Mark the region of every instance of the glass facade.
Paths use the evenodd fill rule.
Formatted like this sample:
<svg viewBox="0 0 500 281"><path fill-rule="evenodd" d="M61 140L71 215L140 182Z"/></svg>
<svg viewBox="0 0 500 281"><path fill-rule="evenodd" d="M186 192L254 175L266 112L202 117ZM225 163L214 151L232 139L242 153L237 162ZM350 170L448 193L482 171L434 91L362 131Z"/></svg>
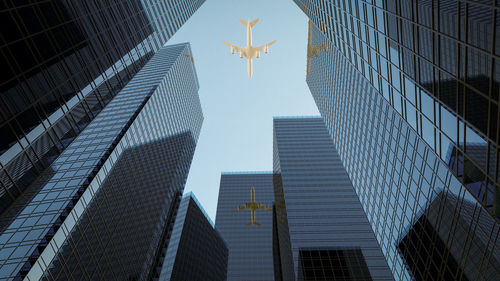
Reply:
<svg viewBox="0 0 500 281"><path fill-rule="evenodd" d="M222 173L221 178L216 218L216 227L220 232L228 247L229 253L227 277L227 281L234 281L239 280L244 281L253 280L270 281L275 280L273 266L273 212L266 210L255 210L255 220L262 225L246 225L251 219L251 213L247 210L232 212L240 205L250 202L251 198L251 187L255 189L255 202L272 207L274 201L273 182L273 176L271 172L235 172L233 173Z"/></svg>
<svg viewBox="0 0 500 281"><path fill-rule="evenodd" d="M339 53L343 55L366 81L389 103L440 158L446 161L449 145L453 146L456 161L462 158L471 166L484 183L479 190L469 190L494 216L500 217L500 191L499 152L500 114L498 110L500 73L500 33L495 31L500 25L498 17L498 2L484 0L472 1L438 0L430 1L393 0L387 1L376 0L337 1L318 1L294 0L321 30ZM477 153L468 147L479 144L485 146L484 155L478 158L471 155ZM462 183L466 185L465 178L461 176ZM458 170L452 170L457 176Z"/></svg>
<svg viewBox="0 0 500 281"><path fill-rule="evenodd" d="M463 150L464 141L456 139L445 142L445 131L469 132L470 120L456 117L452 123L443 121L454 113L404 72L402 56L388 46L394 44L384 32L376 31L388 29L386 21L392 12L386 10L388 3L355 1L339 6L337 2L308 3L305 7L306 12L317 25L326 18L330 22L327 29L312 28L312 44L317 45L331 39L331 48L310 58L311 69L307 82L342 162L351 180L374 232L396 280L497 280L499 275L500 245L498 216L493 212L496 205L485 186L493 184L493 179L487 182L483 172L492 168L484 161L482 166L476 164L492 156L492 146L498 156L497 146L487 145L478 128L474 129L478 137L465 140L467 153L458 155L456 151ZM398 12L410 1L398 1ZM416 45L430 43L431 39L413 41ZM427 119L424 114L432 114L436 119ZM413 22L414 30L423 27ZM398 29L400 40L405 31ZM454 5L470 5L460 1ZM405 20L399 17L398 27ZM399 52L406 49L397 44ZM418 1L422 6L430 1ZM430 31L435 35L442 35L436 31ZM418 102L416 108L410 101ZM434 70L439 70L439 66L432 66ZM378 38L372 41L365 38Z"/></svg>
<svg viewBox="0 0 500 281"><path fill-rule="evenodd" d="M93 220L92 213L104 214L100 209L89 207L95 197L97 202L112 202L119 194L100 195L114 185L113 180L106 177L120 160L123 153L134 147L144 145L145 150L152 141L168 147L159 152L170 151L179 158L164 160L177 162L176 169L169 182L161 182L166 179L155 175L167 172L165 164L153 157L139 163L123 157L124 166L139 165L138 172L145 176L152 172L155 176L151 179L157 187L166 189L158 202L162 208L157 223L159 237L164 226L160 223L165 217L169 208L168 204L160 204L168 197L172 200L174 192L167 189L182 190L187 171L203 120L198 94L199 87L193 63L186 55L191 55L189 44L179 44L161 48L153 57L69 145L52 164L10 208L2 214L0 223L0 280L19 280L25 277L29 280L37 280L43 276L52 278L47 272L60 260L58 254L73 238L72 233L84 220ZM119 209L113 211L118 216L112 224L118 227L124 222ZM154 249L149 248L143 263L154 258ZM103 217L97 217L95 222L86 222L95 227L109 222L100 222ZM139 242L138 249L147 247ZM141 226L137 225L136 231L141 231ZM123 169L118 166L117 175ZM130 176L116 180L128 180ZM119 247L125 247L130 245L123 244Z"/></svg>
<svg viewBox="0 0 500 281"><path fill-rule="evenodd" d="M175 195L183 191L195 147L195 141L190 133L181 133L125 149L116 161L87 207L53 259L42 279L43 280L78 280L82 278L88 280L146 280L153 268L153 257L160 242L162 230L166 225L171 205L175 203Z"/></svg>
<svg viewBox="0 0 500 281"><path fill-rule="evenodd" d="M226 244L222 237L192 192L184 195L180 203L172 233L159 279L163 281L206 280L226 280L228 260L228 249Z"/></svg>
<svg viewBox="0 0 500 281"><path fill-rule="evenodd" d="M0 45L0 63L5 67L0 82L0 170L0 213L5 211L44 171L49 170L52 163L143 66L152 56L201 5L205 0L187 1L178 0L170 1L126 1L120 0L98 1L80 0L62 1L27 1L1 2L0 7L0 22L3 30Z"/></svg>
<svg viewBox="0 0 500 281"><path fill-rule="evenodd" d="M276 219L277 223L275 241L278 245L279 255L275 257L278 261L283 280L394 280L365 213L326 128L321 117L274 117L274 153L273 166Z"/></svg>

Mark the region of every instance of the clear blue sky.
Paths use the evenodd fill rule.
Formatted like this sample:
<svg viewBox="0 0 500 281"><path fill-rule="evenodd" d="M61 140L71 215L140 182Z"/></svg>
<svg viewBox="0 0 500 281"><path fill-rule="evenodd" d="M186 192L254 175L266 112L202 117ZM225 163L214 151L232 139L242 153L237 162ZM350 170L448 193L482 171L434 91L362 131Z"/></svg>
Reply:
<svg viewBox="0 0 500 281"><path fill-rule="evenodd" d="M205 118L184 192L193 191L196 196L211 218L215 220L221 171L255 171L272 170L272 116L319 115L316 105L305 82L307 34L307 18L292 0L249 0L245 1L225 0L207 0L201 7L168 42L166 45L190 41L200 86L199 93ZM246 59L239 58L238 54L231 55L230 50L221 40L240 46L246 45L246 31L238 19L251 20L259 18L259 22L253 27L253 45L261 45L275 39L279 40L270 49L268 54L262 53L260 59L254 59L253 77L248 79Z"/></svg>

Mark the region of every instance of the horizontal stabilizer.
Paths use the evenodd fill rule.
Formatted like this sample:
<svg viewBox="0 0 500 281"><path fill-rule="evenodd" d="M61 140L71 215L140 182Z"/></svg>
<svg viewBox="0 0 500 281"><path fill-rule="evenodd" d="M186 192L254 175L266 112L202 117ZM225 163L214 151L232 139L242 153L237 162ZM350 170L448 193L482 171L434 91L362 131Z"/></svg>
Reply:
<svg viewBox="0 0 500 281"><path fill-rule="evenodd" d="M255 225L261 226L261 224L255 221L252 221L248 223L247 222L246 226Z"/></svg>
<svg viewBox="0 0 500 281"><path fill-rule="evenodd" d="M257 19L255 20L250 22L250 26L252 27L257 23L259 19ZM246 27L248 23L248 22L245 21L241 19L239 19L240 23L241 23Z"/></svg>

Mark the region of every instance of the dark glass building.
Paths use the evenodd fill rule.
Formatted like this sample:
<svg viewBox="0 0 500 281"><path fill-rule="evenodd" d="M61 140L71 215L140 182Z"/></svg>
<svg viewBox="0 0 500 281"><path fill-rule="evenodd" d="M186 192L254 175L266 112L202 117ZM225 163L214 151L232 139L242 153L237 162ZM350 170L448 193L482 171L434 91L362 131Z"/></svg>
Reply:
<svg viewBox="0 0 500 281"><path fill-rule="evenodd" d="M274 117L273 166L276 221L276 229L275 241L279 254L275 256L283 280L394 280L389 268L358 197L344 168L321 117Z"/></svg>
<svg viewBox="0 0 500 281"><path fill-rule="evenodd" d="M166 1L135 1L113 0L100 1L80 0L56 1L3 1L0 5L0 24L2 31L0 63L4 67L0 83L0 202L0 213L5 211L45 171L50 169L53 162L112 99L200 6L205 0L185 1L180 0Z"/></svg>
<svg viewBox="0 0 500 281"><path fill-rule="evenodd" d="M160 276L158 280L167 281L203 280L212 281L222 281L226 280L228 260L228 249L224 241L211 220L202 207L192 192L184 195L180 203L173 228L168 247L164 250L166 254L164 260Z"/></svg>
<svg viewBox="0 0 500 281"><path fill-rule="evenodd" d="M486 212L478 213L476 205L464 202L458 212L455 208L458 202L458 197L450 193L442 192L434 199L426 210L407 230L403 232L397 243L397 248L408 269L412 274L414 280L474 280L498 280L498 269L500 266L499 249L493 249L492 256L488 258L490 265L485 268L482 264L482 254L488 251L490 237L481 231L476 231L470 221L477 221L481 224L492 224L490 216ZM468 253L464 256L463 245L472 244L473 247L468 248ZM448 243L451 232L456 242L452 244ZM462 224L467 227L455 227ZM483 268L479 273L476 268ZM465 257L467 262L462 262Z"/></svg>
<svg viewBox="0 0 500 281"><path fill-rule="evenodd" d="M272 234L273 224L273 212L268 210L255 210L255 220L262 225L247 225L251 220L251 212L247 210L233 211L239 206L251 201L251 188L254 187L255 202L272 207L274 199L273 184L273 176L271 172L233 172L221 174L221 178L215 226L219 230L229 249L227 280L232 281L240 280L245 281L253 280L268 281L275 280L273 266L273 238Z"/></svg>
<svg viewBox="0 0 500 281"><path fill-rule="evenodd" d="M418 135L445 162L449 145L454 145L455 159L464 158L480 172L485 190L471 193L492 213L500 217L500 204L487 198L479 194L499 194L499 118L498 106L500 74L500 32L496 32L500 24L498 18L498 6L492 1L465 2L453 0L391 1L371 1L355 0L345 4L340 1L317 1L295 0L331 43L335 53L342 55L368 84L394 108ZM473 159L469 153L468 145L482 144L487 148L483 157ZM452 170L456 176L458 171Z"/></svg>
<svg viewBox="0 0 500 281"><path fill-rule="evenodd" d="M162 229L169 227L173 220L167 220L177 211L176 196L182 192L196 144L191 134L187 132L177 134L128 148L123 151L112 167L94 196L89 202L85 210L53 259L42 279L47 280L110 280L144 280L153 273L153 260L161 242Z"/></svg>
<svg viewBox="0 0 500 281"><path fill-rule="evenodd" d="M491 3L452 1L354 1L345 4L335 1L295 1L317 26L311 26L309 48L331 41L328 49L310 57L310 72L306 80L335 146L396 280L496 280L500 274L497 264L500 259L498 192L498 138L494 139L478 125L480 119L491 125L497 103L491 103L496 82L494 67L488 68L488 107L474 97L478 103L470 102L467 92L481 93L475 82L481 74L472 74L472 69L479 69L479 65L493 67L496 55L482 51L476 40L488 40L490 48L496 40L487 32L496 26L495 19L496 10ZM444 68L451 64L468 69L456 75L453 81L439 78L441 74L452 75ZM461 31L461 35L448 35L450 27ZM456 107L449 105L453 92ZM428 23L419 22L426 16Z"/></svg>
<svg viewBox="0 0 500 281"><path fill-rule="evenodd" d="M80 278L87 280L143 280L157 263L157 250L165 239L163 234L176 196L182 192L203 119L198 93L199 87L188 43L162 47L132 79L86 127L16 201L0 217L0 280L40 280L74 280Z"/></svg>

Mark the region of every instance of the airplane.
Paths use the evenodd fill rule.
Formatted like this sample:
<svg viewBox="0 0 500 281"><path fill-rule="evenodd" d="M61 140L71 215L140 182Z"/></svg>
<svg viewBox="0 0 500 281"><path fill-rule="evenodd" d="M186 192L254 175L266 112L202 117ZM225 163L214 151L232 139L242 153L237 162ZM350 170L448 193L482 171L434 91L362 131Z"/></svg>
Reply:
<svg viewBox="0 0 500 281"><path fill-rule="evenodd" d="M310 69L310 58L313 56L318 56L320 51L323 50L326 52L328 51L328 45L332 42L328 41L323 43L319 45L312 45L312 26L314 25L312 21L309 21L308 43L307 48L307 76L309 75Z"/></svg>
<svg viewBox="0 0 500 281"><path fill-rule="evenodd" d="M277 40L268 43L257 47L252 46L252 27L257 23L259 19L249 22L244 21L240 19L238 20L246 27L247 31L247 47L241 47L222 41L226 45L231 48L231 54L234 54L235 51L239 52L240 58L246 57L247 59L248 70L248 74L251 79L252 76L252 61L253 57L260 58L260 52L264 51L267 55L269 46L275 43Z"/></svg>
<svg viewBox="0 0 500 281"><path fill-rule="evenodd" d="M251 220L250 222L246 224L246 226L255 225L256 225L260 226L261 224L256 221L255 218L255 211L259 209L271 211L271 210L268 206L255 202L255 192L254 187L251 187L251 198L250 202L239 206L234 210L231 211L234 212L242 210L250 210L251 212Z"/></svg>

